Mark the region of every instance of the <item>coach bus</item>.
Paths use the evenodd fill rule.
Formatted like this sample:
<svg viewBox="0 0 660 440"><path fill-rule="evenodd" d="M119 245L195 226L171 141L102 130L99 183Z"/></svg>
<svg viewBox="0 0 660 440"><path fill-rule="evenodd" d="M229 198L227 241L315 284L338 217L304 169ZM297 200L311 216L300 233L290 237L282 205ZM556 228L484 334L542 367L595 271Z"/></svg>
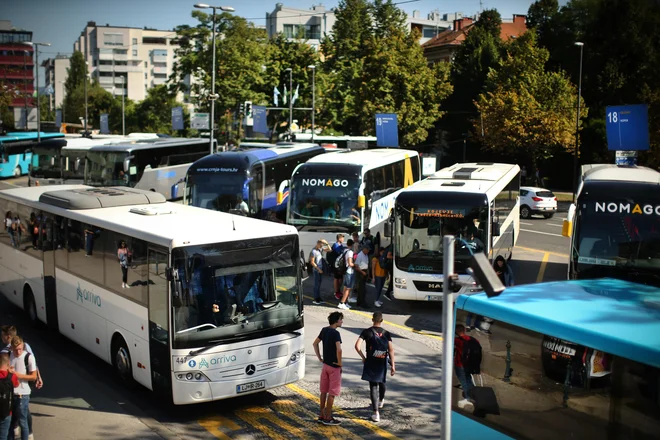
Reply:
<svg viewBox="0 0 660 440"><path fill-rule="evenodd" d="M149 139L158 138L158 135L154 133L132 133L126 136L116 135L97 135L92 138L68 135L63 140L61 138L43 141L31 148L33 155L33 162L28 174L28 186L61 184L64 183L63 176L63 171L66 160L63 161L62 150L67 147L69 152L85 150L97 145L104 145L123 141L126 142L136 141L140 139ZM72 183L82 183L85 176L81 173L79 182L69 182Z"/></svg>
<svg viewBox="0 0 660 440"><path fill-rule="evenodd" d="M388 217L398 191L411 185L421 179L419 154L415 151L402 149L370 149L337 151L313 158L295 169L291 178L289 201L287 207L287 223L296 226L299 231L302 249L307 256L319 239L324 238L330 243L334 242L337 233L344 233L349 235L353 232L361 233L368 227L376 239L376 244L385 245L385 240L381 235L385 221ZM281 195L288 182L284 182L280 190Z"/></svg>
<svg viewBox="0 0 660 440"><path fill-rule="evenodd" d="M241 147L236 150L218 153L204 157L190 166L186 178L185 203L194 206L226 212L242 214L252 217L284 222L286 213L286 196L278 202L277 197L278 189L282 182L289 180L294 169L299 165L318 155L325 153L325 149L316 144L298 144L284 143L265 148Z"/></svg>
<svg viewBox="0 0 660 440"><path fill-rule="evenodd" d="M492 261L499 255L510 259L519 234L519 205L520 169L518 165L495 163L460 163L438 171L426 179L415 184L402 191L397 197L392 212L392 234L394 241L393 263L394 283L393 294L396 299L438 301L442 300L443 262L442 238L445 234L454 235L458 238L455 253L455 271L461 280L469 282L461 287L462 291L476 291L481 289L477 285L469 286L472 279L468 272L468 262L472 252L484 252Z"/></svg>
<svg viewBox="0 0 660 440"><path fill-rule="evenodd" d="M30 228L22 234L10 236L4 228L0 232L0 289L10 302L24 310L31 321L44 323L113 366L120 378L129 383L136 382L171 399L175 405L218 400L269 389L302 379L305 370L302 286L299 275L298 232L291 226L231 215L169 202L159 193L123 187L96 188L82 185L64 185L0 190L0 211L21 219ZM193 227L197 224L213 227Z"/></svg>
<svg viewBox="0 0 660 440"><path fill-rule="evenodd" d="M641 166L619 166L612 164L582 165L581 181L575 205L570 206L562 234L570 238L570 258L568 272L568 279L583 279L607 276L648 284L660 287L660 183L660 172Z"/></svg>
<svg viewBox="0 0 660 440"><path fill-rule="evenodd" d="M142 139L135 142L97 146L91 148L85 152L84 184L92 186L124 186L153 191L165 195L168 200L180 198L179 194L172 194L171 189L173 185L185 176L192 163L208 154L209 146L209 140L200 138L160 138L158 139Z"/></svg>
<svg viewBox="0 0 660 440"><path fill-rule="evenodd" d="M286 133L279 136L281 141L300 142L311 142L319 144L329 148L352 149L356 149L377 148L377 137L373 136L350 136L314 135L313 137L311 133L295 133L292 135Z"/></svg>
<svg viewBox="0 0 660 440"><path fill-rule="evenodd" d="M31 150L38 142L39 135L35 132L16 132L9 133L5 136L0 136L0 178L13 177L19 177L27 173L30 167L33 163L33 155ZM40 135L42 142L55 139L63 139L65 134L55 133L42 133Z"/></svg>
<svg viewBox="0 0 660 440"><path fill-rule="evenodd" d="M611 278L520 285L506 289L500 296L489 298L483 293L459 296L456 301L456 318L458 324L463 323L467 313L493 318L489 336L471 335L482 341L481 378L475 376L475 381L493 390L499 409L494 411L496 405L483 406L477 401L466 405L460 390L452 387L454 411L511 437L540 440L573 439L627 439L644 440L657 439L660 434L660 291L657 287Z"/></svg>

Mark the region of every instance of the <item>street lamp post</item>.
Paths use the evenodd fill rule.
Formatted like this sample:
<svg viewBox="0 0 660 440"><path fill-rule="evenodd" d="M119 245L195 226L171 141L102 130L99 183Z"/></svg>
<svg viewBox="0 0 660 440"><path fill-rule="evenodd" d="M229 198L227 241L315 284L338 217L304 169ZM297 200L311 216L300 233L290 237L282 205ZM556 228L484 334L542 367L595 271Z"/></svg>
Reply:
<svg viewBox="0 0 660 440"><path fill-rule="evenodd" d="M26 61L28 53L28 51L24 51L24 99L25 113L24 111L25 117L25 131L28 131L28 105L27 82L27 65Z"/></svg>
<svg viewBox="0 0 660 440"><path fill-rule="evenodd" d="M311 137L311 141L314 142L315 118L315 72L316 66L314 65L309 65L308 68L312 70L312 117L311 121L312 127Z"/></svg>
<svg viewBox="0 0 660 440"><path fill-rule="evenodd" d="M39 142L41 141L40 134L41 133L40 126L40 112L39 89L39 46L51 46L51 43L31 42L27 42L25 43L35 48L35 52L36 60L36 80L37 116L37 141ZM26 119L26 125L27 123L27 117Z"/></svg>
<svg viewBox="0 0 660 440"><path fill-rule="evenodd" d="M122 90L121 88L122 100L122 136L125 136L125 117L124 98L124 76L121 76Z"/></svg>
<svg viewBox="0 0 660 440"><path fill-rule="evenodd" d="M88 110L87 87L87 83L89 75L87 69L89 63L86 60L85 65L84 90L85 106L85 110L84 131L84 135L85 137L89 137L88 128Z"/></svg>
<svg viewBox="0 0 660 440"><path fill-rule="evenodd" d="M580 47L580 53L579 76L579 83L577 101L576 127L575 140L574 163L573 188L574 189L573 196L573 204L576 200L577 186L578 164L578 153L579 131L580 109L581 87L582 70L583 50L584 42L576 42L575 45Z"/></svg>
<svg viewBox="0 0 660 440"><path fill-rule="evenodd" d="M215 93L215 73L216 51L216 43L215 39L216 29L216 10L219 10L227 12L233 12L235 9L229 6L213 6L202 3L198 3L193 6L200 9L213 9L212 24L212 87L210 99L211 99L210 131L210 154L213 154L214 126L214 113L215 101L217 97Z"/></svg>
<svg viewBox="0 0 660 440"><path fill-rule="evenodd" d="M64 81L58 81L58 83L63 84L62 88L63 94L61 105L62 113L62 123L64 123L66 122L65 115L65 104L64 106L65 99L64 94L65 88L64 84L67 83Z"/></svg>
<svg viewBox="0 0 660 440"><path fill-rule="evenodd" d="M293 135L291 127L292 127L292 111L293 109L292 104L293 106L292 99L292 70L291 68L287 68L284 70L289 72L290 87L289 88L289 98L288 96L289 102L289 131L291 136Z"/></svg>

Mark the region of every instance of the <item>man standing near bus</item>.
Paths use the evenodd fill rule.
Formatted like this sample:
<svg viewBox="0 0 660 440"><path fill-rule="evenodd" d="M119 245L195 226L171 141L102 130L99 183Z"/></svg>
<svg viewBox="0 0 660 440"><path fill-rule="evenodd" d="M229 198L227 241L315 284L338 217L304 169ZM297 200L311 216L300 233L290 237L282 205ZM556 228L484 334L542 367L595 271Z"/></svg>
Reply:
<svg viewBox="0 0 660 440"><path fill-rule="evenodd" d="M327 259L330 267L333 271L334 281L334 286L335 298L339 301L342 297L343 274L336 270L335 269L335 263L336 259L342 257L343 253L346 248L344 244L344 234L339 233L336 237L336 242L332 246L332 252L328 253Z"/></svg>
<svg viewBox="0 0 660 440"><path fill-rule="evenodd" d="M31 392L29 381L36 381L37 377L36 364L33 356L29 355L25 350L23 339L19 336L14 336L11 341L12 351L10 359L10 364L9 373L16 375L19 380L19 386L14 389L14 395L12 411L12 415L21 431L21 440L28 440L29 436L28 414L29 410L29 400ZM14 437L13 432L10 432L10 436Z"/></svg>
<svg viewBox="0 0 660 440"><path fill-rule="evenodd" d="M352 290L354 286L355 279L354 260L354 253L352 249L354 244L353 240L349 239L347 242L348 249L343 253L341 258L345 258L345 264L346 270L344 276L344 292L341 301L338 305L338 308L346 310L351 308L347 303L349 297Z"/></svg>
<svg viewBox="0 0 660 440"><path fill-rule="evenodd" d="M360 307L366 308L366 281L368 276L369 258L369 254L371 250L370 246L365 244L355 259L355 267L356 278L355 282L356 286L355 288L357 296L357 305Z"/></svg>
<svg viewBox="0 0 660 440"><path fill-rule="evenodd" d="M313 296L314 294L313 304L318 305L324 304L323 303L320 292L323 272L323 251L329 251L330 247L326 240L322 239L317 241L316 246L311 250L310 255L309 262L312 267L314 278L314 283Z"/></svg>
<svg viewBox="0 0 660 440"><path fill-rule="evenodd" d="M322 329L320 333L313 343L315 353L319 361L323 364L320 381L320 415L317 421L326 425L339 425L341 422L332 417L332 411L334 399L339 396L341 390L342 360L341 335L337 329L343 325L343 314L340 312L332 312L328 317L329 326ZM321 357L319 345L322 341L323 345L323 357Z"/></svg>

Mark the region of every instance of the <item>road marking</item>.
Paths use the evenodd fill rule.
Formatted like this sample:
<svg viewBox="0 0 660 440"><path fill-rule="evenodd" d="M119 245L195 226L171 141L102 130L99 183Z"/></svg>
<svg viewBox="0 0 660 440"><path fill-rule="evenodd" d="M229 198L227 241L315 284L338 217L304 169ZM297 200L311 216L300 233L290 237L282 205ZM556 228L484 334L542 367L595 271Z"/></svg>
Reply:
<svg viewBox="0 0 660 440"><path fill-rule="evenodd" d="M300 428L287 423L278 417L270 408L266 408L253 406L253 407L242 409L235 412L235 414L247 423L265 434L268 438L276 440L286 440L295 437L302 439L307 438L305 432ZM279 427L282 431L278 432L273 426Z"/></svg>
<svg viewBox="0 0 660 440"><path fill-rule="evenodd" d="M217 438L223 440L228 440L232 438L219 429L224 426L227 429L231 431L238 431L242 429L238 424L231 420L222 416L215 416L207 418L197 421L200 425Z"/></svg>
<svg viewBox="0 0 660 440"><path fill-rule="evenodd" d="M406 326L394 323L384 320L383 323L384 324L401 329L415 333L424 336L430 337L442 341L444 337L433 334L427 333L423 331L414 329ZM359 311L350 309L343 311L352 313L371 319L373 315L372 313ZM304 298L311 300L313 300L311 296L304 295Z"/></svg>
<svg viewBox="0 0 660 440"><path fill-rule="evenodd" d="M568 258L570 256L567 254L559 253L555 252L538 249L520 246L516 246L515 249L519 249L519 250L535 252L544 253L548 253L548 254L564 258Z"/></svg>
<svg viewBox="0 0 660 440"><path fill-rule="evenodd" d="M543 223L543 225L551 226L556 227L563 227L563 224L559 224L551 223L547 222L549 223ZM523 225L530 226L534 226L537 224L524 222L521 221L520 224Z"/></svg>
<svg viewBox="0 0 660 440"><path fill-rule="evenodd" d="M550 256L549 252L545 252L545 253L541 262L540 268L537 277L536 282L539 283L543 281L544 276L547 264Z"/></svg>
<svg viewBox="0 0 660 440"><path fill-rule="evenodd" d="M340 426L330 426L319 424L316 420L319 414L308 410L299 404L291 400L276 400L271 406L275 407L277 411L294 420L299 424L303 426L310 431L315 432L320 432L329 440L360 439L360 437L354 434L347 429Z"/></svg>
<svg viewBox="0 0 660 440"><path fill-rule="evenodd" d="M371 422L353 415L345 410L333 408L333 413L337 414L350 420L355 423L360 425L370 430L381 437L392 440L401 440L393 434L378 427ZM318 397L295 385L289 384L287 387L303 397L318 403L320 402Z"/></svg>
<svg viewBox="0 0 660 440"><path fill-rule="evenodd" d="M540 234L552 236L563 237L563 235L559 234L550 233L525 229L520 228L520 231L523 231L527 232Z"/></svg>

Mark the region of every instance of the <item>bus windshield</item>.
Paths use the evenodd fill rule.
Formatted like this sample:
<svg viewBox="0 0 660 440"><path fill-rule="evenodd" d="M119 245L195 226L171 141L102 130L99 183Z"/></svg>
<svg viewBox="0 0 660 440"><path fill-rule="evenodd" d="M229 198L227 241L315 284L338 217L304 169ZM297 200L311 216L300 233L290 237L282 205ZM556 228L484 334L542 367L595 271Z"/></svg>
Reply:
<svg viewBox="0 0 660 440"><path fill-rule="evenodd" d="M247 192L248 180L245 171L233 173L209 173L197 174L189 173L186 184L190 192L190 197L186 200L190 205L218 211L227 212L234 209L243 210L248 208ZM241 204L244 199L246 204Z"/></svg>
<svg viewBox="0 0 660 440"><path fill-rule="evenodd" d="M577 216L576 229L572 259L578 273L578 278L590 278L604 276L614 276L618 278L628 278L640 282L649 282L656 285L660 284L660 210L660 199L651 197L637 198L604 196L594 200L578 200L579 211ZM644 280L639 278L653 278Z"/></svg>
<svg viewBox="0 0 660 440"><path fill-rule="evenodd" d="M361 224L361 210L357 208L357 203L360 180L354 177L338 177L312 178L305 176L295 176L292 180L290 192L292 198L290 202L288 223L294 225L307 225L337 227L351 231Z"/></svg>
<svg viewBox="0 0 660 440"><path fill-rule="evenodd" d="M241 339L256 338L274 329L290 326L294 327L302 321L302 298L298 282L297 237L271 237L255 240L207 245L181 247L173 250L174 278L175 287L171 290L175 327L173 342L174 348L184 348L199 347L215 343L223 339Z"/></svg>
<svg viewBox="0 0 660 440"><path fill-rule="evenodd" d="M85 184L92 186L134 186L137 181L137 173L134 168L129 162L128 172L125 171L125 162L129 157L129 152L105 151L88 151L86 155L85 178Z"/></svg>
<svg viewBox="0 0 660 440"><path fill-rule="evenodd" d="M443 254L442 243L443 235L451 234L465 241L456 240L455 257L456 270L461 274L466 271L471 252L487 252L485 235L488 228L488 211L483 203L471 194L442 194L442 199L434 201L431 193L409 193L400 195L396 205L395 220L396 237L395 242L395 263L399 269L410 272L443 273Z"/></svg>
<svg viewBox="0 0 660 440"><path fill-rule="evenodd" d="M62 169L62 174L63 180L84 180L85 158L88 150L80 150L63 148L61 153Z"/></svg>
<svg viewBox="0 0 660 440"><path fill-rule="evenodd" d="M33 163L31 167L30 174L32 177L53 178L60 178L62 170L61 168L60 155L58 150L53 148L48 148L36 147L32 149L33 153ZM36 161L34 158L36 155Z"/></svg>

